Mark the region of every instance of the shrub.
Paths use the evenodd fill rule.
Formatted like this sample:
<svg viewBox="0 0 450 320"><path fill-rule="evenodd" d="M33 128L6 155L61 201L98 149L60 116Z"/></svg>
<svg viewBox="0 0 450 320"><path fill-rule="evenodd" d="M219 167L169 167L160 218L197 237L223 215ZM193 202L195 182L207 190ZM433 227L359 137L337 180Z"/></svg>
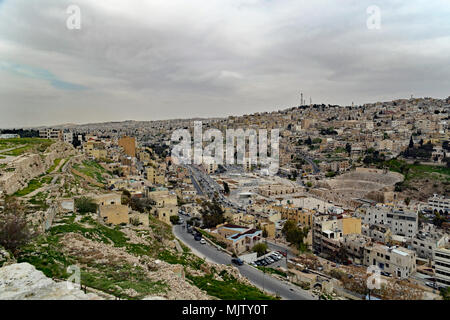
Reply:
<svg viewBox="0 0 450 320"><path fill-rule="evenodd" d="M179 220L179 216L173 215L175 216L170 216L170 222L174 225L178 224Z"/></svg>
<svg viewBox="0 0 450 320"><path fill-rule="evenodd" d="M20 248L28 243L36 234L30 227L25 216L24 208L13 198L7 198L5 201L4 208L0 215L0 245L4 247L7 250L11 251L14 255L18 253Z"/></svg>
<svg viewBox="0 0 450 320"><path fill-rule="evenodd" d="M75 205L77 212L82 213L80 214L91 213L95 213L97 210L97 205L93 200L92 198L85 197L81 197L77 199L75 199Z"/></svg>

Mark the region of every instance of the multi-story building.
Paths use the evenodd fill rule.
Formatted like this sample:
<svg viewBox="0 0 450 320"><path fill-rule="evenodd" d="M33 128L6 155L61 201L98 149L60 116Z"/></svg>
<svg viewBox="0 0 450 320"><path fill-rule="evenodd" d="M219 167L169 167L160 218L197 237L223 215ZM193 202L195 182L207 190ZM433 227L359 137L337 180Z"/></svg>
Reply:
<svg viewBox="0 0 450 320"><path fill-rule="evenodd" d="M418 257L425 259L433 259L433 251L440 247L445 246L446 243L448 243L449 238L448 234L441 233L436 231L426 232L419 231L413 238L411 242L411 247L416 253Z"/></svg>
<svg viewBox="0 0 450 320"><path fill-rule="evenodd" d="M354 234L361 234L361 219L357 218L339 216L341 217L332 217L324 215L326 216L314 216L312 232L313 250L329 257L334 257L342 246L341 240L345 235Z"/></svg>
<svg viewBox="0 0 450 320"><path fill-rule="evenodd" d="M158 174L158 170L151 166L146 168L146 179L151 183L155 185L155 184L162 185L165 183L165 176L162 174Z"/></svg>
<svg viewBox="0 0 450 320"><path fill-rule="evenodd" d="M371 225L374 224L383 224L389 226L393 234L405 236L411 238L417 233L418 227L418 213L402 208L395 208L390 206L380 205L373 206L365 205L358 210L358 215L362 218L363 223Z"/></svg>
<svg viewBox="0 0 450 320"><path fill-rule="evenodd" d="M266 185L259 187L258 186L257 192L263 196L268 197L270 197L282 195L292 194L300 192L304 189L303 188L298 186L291 186L278 184L275 184L271 185Z"/></svg>
<svg viewBox="0 0 450 320"><path fill-rule="evenodd" d="M287 207L279 207L279 209L281 213L281 219L290 220L294 221L298 224L300 224L307 227L312 227L312 224L314 212L311 210L299 208L295 208L289 207L285 206Z"/></svg>
<svg viewBox="0 0 450 320"><path fill-rule="evenodd" d="M164 222L170 225L170 217L173 216L178 215L178 211L177 198L176 194L172 193L167 190L159 190L157 191L153 191L148 193L148 197L155 202L155 206L151 213L156 216L159 220Z"/></svg>
<svg viewBox="0 0 450 320"><path fill-rule="evenodd" d="M123 148L125 154L131 157L135 157L136 155L136 141L134 137L132 137L124 136L118 140L118 145Z"/></svg>
<svg viewBox="0 0 450 320"><path fill-rule="evenodd" d="M447 287L450 286L450 249L447 247L441 247L433 250L433 257L435 269L435 273L436 283L441 286Z"/></svg>
<svg viewBox="0 0 450 320"><path fill-rule="evenodd" d="M365 247L371 244L372 242L371 238L367 236L360 234L350 234L344 236L341 241L343 246L346 251L347 257L350 260L354 263L359 264L363 263L365 251Z"/></svg>
<svg viewBox="0 0 450 320"><path fill-rule="evenodd" d="M45 128L47 129L43 129L39 130L39 137L45 139L59 140L63 140L63 133L61 130L49 128Z"/></svg>
<svg viewBox="0 0 450 320"><path fill-rule="evenodd" d="M375 265L383 271L389 273L398 278L403 279L408 278L412 274L416 272L416 256L415 252L401 247L390 247L379 244L373 244L373 245L365 247L364 262L365 266Z"/></svg>
<svg viewBox="0 0 450 320"><path fill-rule="evenodd" d="M441 196L434 194L434 196L430 198L429 197L428 204L430 208L433 212L437 212L441 214L449 214L450 212L450 199L449 197Z"/></svg>
<svg viewBox="0 0 450 320"><path fill-rule="evenodd" d="M73 133L71 132L64 132L63 135L63 141L67 143L72 144L73 142Z"/></svg>
<svg viewBox="0 0 450 320"><path fill-rule="evenodd" d="M363 224L362 227L362 234L369 237L376 242L387 243L391 240L391 231L389 227L385 225L379 224Z"/></svg>

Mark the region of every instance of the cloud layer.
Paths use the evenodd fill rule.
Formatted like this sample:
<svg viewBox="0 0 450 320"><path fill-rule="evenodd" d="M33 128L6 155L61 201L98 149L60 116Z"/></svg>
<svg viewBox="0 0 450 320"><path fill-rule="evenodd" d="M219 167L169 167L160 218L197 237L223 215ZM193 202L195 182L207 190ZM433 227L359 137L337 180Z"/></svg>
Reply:
<svg viewBox="0 0 450 320"><path fill-rule="evenodd" d="M81 123L114 120L150 120L198 116L221 116L266 111L298 105L300 92L304 92L305 100L319 103L348 104L387 100L411 95L442 97L449 96L450 80L450 8L446 0L375 1L355 0L330 1L278 0L99 0L95 1L85 0L2 0L0 6L0 127L47 125L71 122ZM81 30L70 30L66 27L67 7L73 3L81 8ZM368 17L366 10L371 4L381 8L381 30L369 30L366 25Z"/></svg>

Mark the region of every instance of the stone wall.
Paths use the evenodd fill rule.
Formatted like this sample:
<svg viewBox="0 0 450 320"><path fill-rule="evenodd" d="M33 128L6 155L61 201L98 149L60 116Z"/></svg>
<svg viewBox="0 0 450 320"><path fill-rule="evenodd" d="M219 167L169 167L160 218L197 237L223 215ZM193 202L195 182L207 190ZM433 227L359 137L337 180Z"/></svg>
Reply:
<svg viewBox="0 0 450 320"><path fill-rule="evenodd" d="M49 168L53 165L55 160L59 158L65 158L70 156L76 154L76 150L69 144L61 142L56 142L47 149L46 153L42 154L25 154L16 158L9 163L8 168L14 168L14 170L8 171L4 169L0 169L0 192L4 192L10 195L26 187L29 181L41 175L46 173Z"/></svg>

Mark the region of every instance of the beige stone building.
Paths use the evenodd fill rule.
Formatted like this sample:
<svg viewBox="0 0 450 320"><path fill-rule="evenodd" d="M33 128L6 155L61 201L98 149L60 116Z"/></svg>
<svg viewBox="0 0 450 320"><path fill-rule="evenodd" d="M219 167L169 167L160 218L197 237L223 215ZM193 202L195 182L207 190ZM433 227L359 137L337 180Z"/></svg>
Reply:
<svg viewBox="0 0 450 320"><path fill-rule="evenodd" d="M131 209L127 206L119 204L109 204L107 205L99 205L98 210L98 215L105 223L117 225L122 224L129 224L129 216Z"/></svg>
<svg viewBox="0 0 450 320"><path fill-rule="evenodd" d="M153 200L156 204L154 209L150 212L161 221L166 222L164 223L170 224L170 217L178 215L178 203L176 194L172 193L167 190L160 190L154 191L149 193L149 198Z"/></svg>
<svg viewBox="0 0 450 320"><path fill-rule="evenodd" d="M131 157L135 157L136 155L136 141L134 137L132 137L124 136L118 140L118 145L123 148L125 154Z"/></svg>
<svg viewBox="0 0 450 320"><path fill-rule="evenodd" d="M408 278L412 274L416 272L416 252L400 247L390 247L379 244L374 244L371 246L366 246L365 251L364 265L367 266L375 265L383 271L389 273L398 278L403 279Z"/></svg>

